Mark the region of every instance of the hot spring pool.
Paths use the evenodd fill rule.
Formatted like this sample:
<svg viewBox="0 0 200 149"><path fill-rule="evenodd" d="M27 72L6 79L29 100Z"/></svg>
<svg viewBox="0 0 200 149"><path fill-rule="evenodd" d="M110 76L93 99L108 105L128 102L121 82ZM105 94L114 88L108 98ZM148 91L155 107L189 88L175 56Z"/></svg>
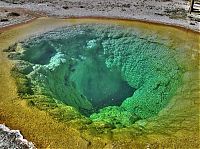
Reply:
<svg viewBox="0 0 200 149"><path fill-rule="evenodd" d="M148 118L157 114L160 110L166 106L170 99L174 94L181 81L182 74L184 70L174 57L175 53L175 49L158 40L156 36L154 37L145 36L138 31L131 28L125 28L115 25L83 25L74 25L65 27L45 33L36 37L33 37L21 43L16 44L14 48L16 53L9 55L15 59L20 60L19 65L15 67L15 71L19 72L22 77L26 79L26 83L22 84L23 88L19 92L22 96L27 95L31 97L29 101L32 105L41 106L45 99L46 104L50 103L55 106L59 103L72 107L80 113L93 121L102 121L116 126L122 127L130 125L138 120Z"/></svg>
<svg viewBox="0 0 200 149"><path fill-rule="evenodd" d="M195 115L197 108L195 100L197 95L196 93L198 86L198 45L196 41L199 36L176 29L141 23L135 23L129 22L117 23L114 21L105 20L100 23L96 20L72 20L72 23L60 21L62 25L58 25L54 28L50 25L46 25L51 29L40 32L43 21L57 23L49 19L40 20L33 25L29 25L19 28L19 33L15 30L2 34L2 41L10 42L16 38L20 37L20 41L16 41L12 46L5 48L9 58L15 63L11 73L15 80L17 87L17 92L20 99L13 100L13 98L3 101L2 108L4 112L11 110L19 118L19 124L14 118L13 123L20 127L34 141L38 143L41 137L45 140L52 142L57 148L58 142L52 140L57 139L64 143L69 143L73 146L73 139L84 138L89 145L97 149L98 145L102 147L113 141L117 144L119 148L123 146L119 142L126 142L124 148L131 144L135 147L145 147L146 140L155 143L153 138L163 138L167 134L184 135L193 132L197 132L195 127L187 124L188 132L177 132L182 129L182 125L178 124L185 122L186 117L191 118L192 123L196 123L196 119ZM41 112L34 112L38 110L48 114L51 118L42 120ZM27 121L31 112L33 116ZM15 108L12 106L18 106L22 108ZM33 135L28 134L33 130ZM28 38L25 36L31 32ZM37 121L41 115L41 121ZM30 122L32 118L35 123ZM61 143L59 147L64 147ZM184 36L179 37L180 33ZM72 134L74 137L68 137ZM37 34L32 34L38 31L39 30ZM6 120L10 120L9 116ZM164 143L171 144L170 142Z"/></svg>

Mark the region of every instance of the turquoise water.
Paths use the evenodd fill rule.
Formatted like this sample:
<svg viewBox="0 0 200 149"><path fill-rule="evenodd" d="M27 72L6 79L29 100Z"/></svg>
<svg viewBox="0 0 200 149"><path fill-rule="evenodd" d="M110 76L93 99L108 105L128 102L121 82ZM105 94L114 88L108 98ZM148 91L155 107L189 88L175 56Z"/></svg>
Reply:
<svg viewBox="0 0 200 149"><path fill-rule="evenodd" d="M26 76L32 83L31 87L35 96L44 96L52 102L52 100L57 103L63 103L76 109L84 115L88 116L92 121L100 121L117 125L127 126L133 123L139 119L147 118L156 115L160 110L166 106L170 99L174 94L181 81L182 68L177 63L174 57L173 48L167 45L167 43L161 42L155 34L151 36L142 34L138 30L131 28L124 28L119 26L103 25L82 25L70 26L52 31L30 39L23 42L23 47L25 51L21 54L19 59L23 60L27 64L23 67L31 67L30 72L26 72Z"/></svg>
<svg viewBox="0 0 200 149"><path fill-rule="evenodd" d="M121 105L122 101L128 97L132 96L134 89L128 85L129 84L125 81L124 81L119 70L110 69L106 67L105 61L105 57L100 56L96 53L95 55L87 57L86 58L86 59L80 62L71 69L71 73L69 81L71 81L74 85L78 92L80 92L82 96L86 96L87 99L91 102L95 109L97 109L108 106L115 105Z"/></svg>

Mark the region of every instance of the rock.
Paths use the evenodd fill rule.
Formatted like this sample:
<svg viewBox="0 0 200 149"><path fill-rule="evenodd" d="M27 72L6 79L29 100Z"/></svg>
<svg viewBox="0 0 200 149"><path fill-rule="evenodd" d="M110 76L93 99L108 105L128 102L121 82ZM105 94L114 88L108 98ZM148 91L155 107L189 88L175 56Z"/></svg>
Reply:
<svg viewBox="0 0 200 149"><path fill-rule="evenodd" d="M30 142L23 138L23 136L21 135L19 130L10 130L9 128L2 124L0 124L0 148L5 148L14 149L18 148L25 149L36 149L36 148L32 142Z"/></svg>
<svg viewBox="0 0 200 149"><path fill-rule="evenodd" d="M69 9L69 7L68 6L64 6L61 8L65 9Z"/></svg>
<svg viewBox="0 0 200 149"><path fill-rule="evenodd" d="M10 12L12 13L8 13L8 16L16 17L20 16L20 14L16 12Z"/></svg>
<svg viewBox="0 0 200 149"><path fill-rule="evenodd" d="M6 18L2 18L0 21L1 22L5 22L10 21Z"/></svg>

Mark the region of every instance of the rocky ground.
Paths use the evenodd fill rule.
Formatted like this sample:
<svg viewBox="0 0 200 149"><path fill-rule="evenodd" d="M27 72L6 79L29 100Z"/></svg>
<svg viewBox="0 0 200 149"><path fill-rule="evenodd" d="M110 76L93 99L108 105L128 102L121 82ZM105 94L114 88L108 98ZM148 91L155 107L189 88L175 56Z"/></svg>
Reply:
<svg viewBox="0 0 200 149"><path fill-rule="evenodd" d="M195 13L191 14L188 13L189 7L189 0L133 0L123 0L125 1L117 0L57 0L53 1L49 0L0 0L0 27L4 27L11 24L15 24L26 21L39 16L44 16L69 17L86 17L90 16L97 17L110 17L132 19L137 19L147 21L158 22L160 23L171 24L188 28L199 31L200 19L200 15L198 10L200 9L200 4L199 0L195 1L195 8L197 8ZM16 12L19 14L12 14Z"/></svg>
<svg viewBox="0 0 200 149"><path fill-rule="evenodd" d="M35 149L35 148L32 142L28 142L25 138L24 140L23 137L20 133L19 130L11 130L4 125L0 124L0 148L3 149L26 149L30 148L31 149Z"/></svg>

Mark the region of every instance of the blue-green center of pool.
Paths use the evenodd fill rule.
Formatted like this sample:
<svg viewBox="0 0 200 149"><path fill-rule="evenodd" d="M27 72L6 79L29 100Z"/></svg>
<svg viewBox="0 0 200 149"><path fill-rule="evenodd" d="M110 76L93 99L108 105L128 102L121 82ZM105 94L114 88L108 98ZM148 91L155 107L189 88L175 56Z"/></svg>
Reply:
<svg viewBox="0 0 200 149"><path fill-rule="evenodd" d="M15 46L18 48L23 49L14 56L21 63L16 67L26 81L20 84L27 87L22 87L20 93L24 96L34 96L36 100L31 100L35 106L43 102L61 104L73 107L81 113L94 121L102 121L108 123L122 124L126 126L132 124L137 120L147 118L156 115L160 110L166 106L170 99L174 94L180 82L182 72L174 57L173 48L162 42L155 36L146 35L135 29L111 25L99 25L95 24L91 25L78 25L70 26L45 33L36 37L33 37Z"/></svg>

